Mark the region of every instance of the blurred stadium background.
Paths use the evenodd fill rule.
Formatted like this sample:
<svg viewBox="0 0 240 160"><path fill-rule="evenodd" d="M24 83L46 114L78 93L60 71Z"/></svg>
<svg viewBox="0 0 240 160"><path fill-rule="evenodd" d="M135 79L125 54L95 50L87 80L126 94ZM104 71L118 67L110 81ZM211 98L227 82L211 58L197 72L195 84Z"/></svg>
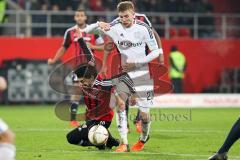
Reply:
<svg viewBox="0 0 240 160"><path fill-rule="evenodd" d="M170 94L158 97L156 101L156 107L168 107L160 111L166 115L182 115L187 114L190 118L183 122L161 120L152 123L152 138L145 151L137 154L118 155L120 159L147 159L158 158L173 160L207 159L220 146L233 123L239 115L239 108L228 108L232 107L240 107L240 0L135 0L137 11L146 14L161 37L165 59L165 65L169 68L169 55L171 46L176 44L186 57L187 67L184 82L184 94ZM0 117L6 120L16 133L17 137L17 158L22 160L29 159L73 159L80 157L95 159L102 159L103 155L107 159L112 159L113 155L108 152L103 154L97 151L90 154L88 149L76 148L66 144L65 135L69 129L66 123L61 123L54 115L53 104L63 99L64 95L57 94L49 87L48 80L49 75L55 66L47 66L47 59L54 56L62 41L65 30L75 24L73 20L74 12L78 7L87 10L88 24L101 20L109 22L117 16L115 9L119 0L0 0L0 75L7 80L8 88L0 94ZM73 56L73 45L62 58L63 62ZM211 109L168 109L170 107L182 107L186 108L193 107L215 107ZM239 159L239 150L234 147L231 153L232 158ZM138 135L132 131L130 135L130 142L135 141ZM98 51L96 57L102 58L104 54ZM159 109L153 109L153 114L159 115ZM111 130L117 135L115 123ZM162 78L169 81L167 74ZM214 109L217 107L226 107L222 109Z"/></svg>
<svg viewBox="0 0 240 160"><path fill-rule="evenodd" d="M240 57L239 51L240 37L240 17L239 10L240 2L236 0L136 0L135 3L138 12L146 14L161 37L165 56L166 65L168 68L168 60L170 49L172 45L177 45L180 51L182 51L186 57L187 63L187 68L184 80L184 93L240 93L240 65L239 61ZM101 20L109 22L116 17L115 6L119 0L16 0L0 0L0 31L1 35L0 40L0 75L6 77L8 84L8 89L2 94L1 103L42 103L55 102L63 98L50 90L47 80L52 67L47 66L46 62L47 58L52 57L61 44L65 30L75 24L73 20L74 10L81 7L87 11L88 19L88 24ZM67 54L62 58L65 60L73 56L73 49L69 49ZM229 102L228 99L223 100L221 97L217 102ZM103 53L97 53L97 57L102 58ZM186 100L194 101L191 97ZM236 102L240 103L239 100L232 99ZM168 79L167 75L163 78Z"/></svg>

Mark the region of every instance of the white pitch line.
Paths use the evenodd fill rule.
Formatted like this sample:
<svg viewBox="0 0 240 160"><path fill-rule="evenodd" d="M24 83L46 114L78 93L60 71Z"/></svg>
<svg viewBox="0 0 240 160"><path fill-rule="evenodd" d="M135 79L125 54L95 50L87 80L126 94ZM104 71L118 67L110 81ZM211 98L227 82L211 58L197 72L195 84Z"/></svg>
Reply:
<svg viewBox="0 0 240 160"><path fill-rule="evenodd" d="M226 133L226 131L224 130L191 130L177 129L173 130L175 129L154 129L152 130L151 131L151 132L168 133L177 133L175 132L182 133L197 133L201 134L206 133ZM19 132L63 132L72 130L74 128L70 129L72 128L66 129L68 128L63 129L57 128L28 128L26 129L14 129L14 131ZM112 131L116 131L116 129L111 129Z"/></svg>
<svg viewBox="0 0 240 160"><path fill-rule="evenodd" d="M227 131L221 130L190 130L176 129L177 130L168 129L170 130L166 129L155 129L150 131L157 132L177 132L192 133L201 133L199 134L206 133L224 133Z"/></svg>
<svg viewBox="0 0 240 160"><path fill-rule="evenodd" d="M73 129L66 129L52 128L28 128L26 129L13 129L14 131L19 132L50 132L65 131L69 131Z"/></svg>

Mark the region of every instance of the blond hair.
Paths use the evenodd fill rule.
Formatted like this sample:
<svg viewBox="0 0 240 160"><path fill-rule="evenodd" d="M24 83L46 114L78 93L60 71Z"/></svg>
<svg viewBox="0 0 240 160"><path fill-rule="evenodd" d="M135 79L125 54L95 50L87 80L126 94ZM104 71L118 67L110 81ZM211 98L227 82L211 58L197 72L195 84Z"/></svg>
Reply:
<svg viewBox="0 0 240 160"><path fill-rule="evenodd" d="M133 10L134 12L134 4L133 3L129 1L124 1L126 2L120 2L117 6L118 13L119 12L123 12L127 10Z"/></svg>

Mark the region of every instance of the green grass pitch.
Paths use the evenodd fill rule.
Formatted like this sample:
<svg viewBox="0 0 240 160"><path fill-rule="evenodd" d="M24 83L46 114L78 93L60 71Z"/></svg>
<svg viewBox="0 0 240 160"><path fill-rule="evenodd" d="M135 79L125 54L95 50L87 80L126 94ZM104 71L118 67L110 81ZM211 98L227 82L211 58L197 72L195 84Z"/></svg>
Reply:
<svg viewBox="0 0 240 160"><path fill-rule="evenodd" d="M166 160L205 160L216 151L223 142L231 127L238 117L239 117L240 109L236 108L212 109L152 109L151 113L153 117L151 128L151 137L149 141L146 145L143 151L139 152L121 153L114 153L114 150L99 151L93 147L85 148L68 144L65 137L66 133L71 130L69 123L57 119L54 113L54 107L48 106L32 106L0 106L0 117L4 119L11 127L16 134L17 160L84 160L82 159L91 160L109 159L114 160ZM230 160L240 160L240 144L238 141L233 147L229 153ZM130 145L136 142L139 136L136 132L132 122L130 122L131 132L129 136ZM118 137L115 120L115 118L110 129L114 137ZM136 113L136 109L131 109L131 113L130 118L132 119Z"/></svg>

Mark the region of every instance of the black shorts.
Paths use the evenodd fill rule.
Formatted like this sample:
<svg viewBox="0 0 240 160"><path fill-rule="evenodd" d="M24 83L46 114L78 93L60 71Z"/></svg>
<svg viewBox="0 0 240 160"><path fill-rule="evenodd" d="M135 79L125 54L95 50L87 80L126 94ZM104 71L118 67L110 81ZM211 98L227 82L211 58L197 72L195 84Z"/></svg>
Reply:
<svg viewBox="0 0 240 160"><path fill-rule="evenodd" d="M92 126L100 124L101 125L108 129L110 127L111 123L111 120L110 122L104 121L90 120L91 121L87 121L85 124L89 130L90 130L90 129Z"/></svg>
<svg viewBox="0 0 240 160"><path fill-rule="evenodd" d="M90 120L92 121L87 121L86 123L81 125L68 133L67 135L68 139L70 139L72 144L80 144L82 140L83 141L88 141L88 133L90 129L92 126L100 124L101 125L108 129L110 127L111 123L111 122L104 121Z"/></svg>

